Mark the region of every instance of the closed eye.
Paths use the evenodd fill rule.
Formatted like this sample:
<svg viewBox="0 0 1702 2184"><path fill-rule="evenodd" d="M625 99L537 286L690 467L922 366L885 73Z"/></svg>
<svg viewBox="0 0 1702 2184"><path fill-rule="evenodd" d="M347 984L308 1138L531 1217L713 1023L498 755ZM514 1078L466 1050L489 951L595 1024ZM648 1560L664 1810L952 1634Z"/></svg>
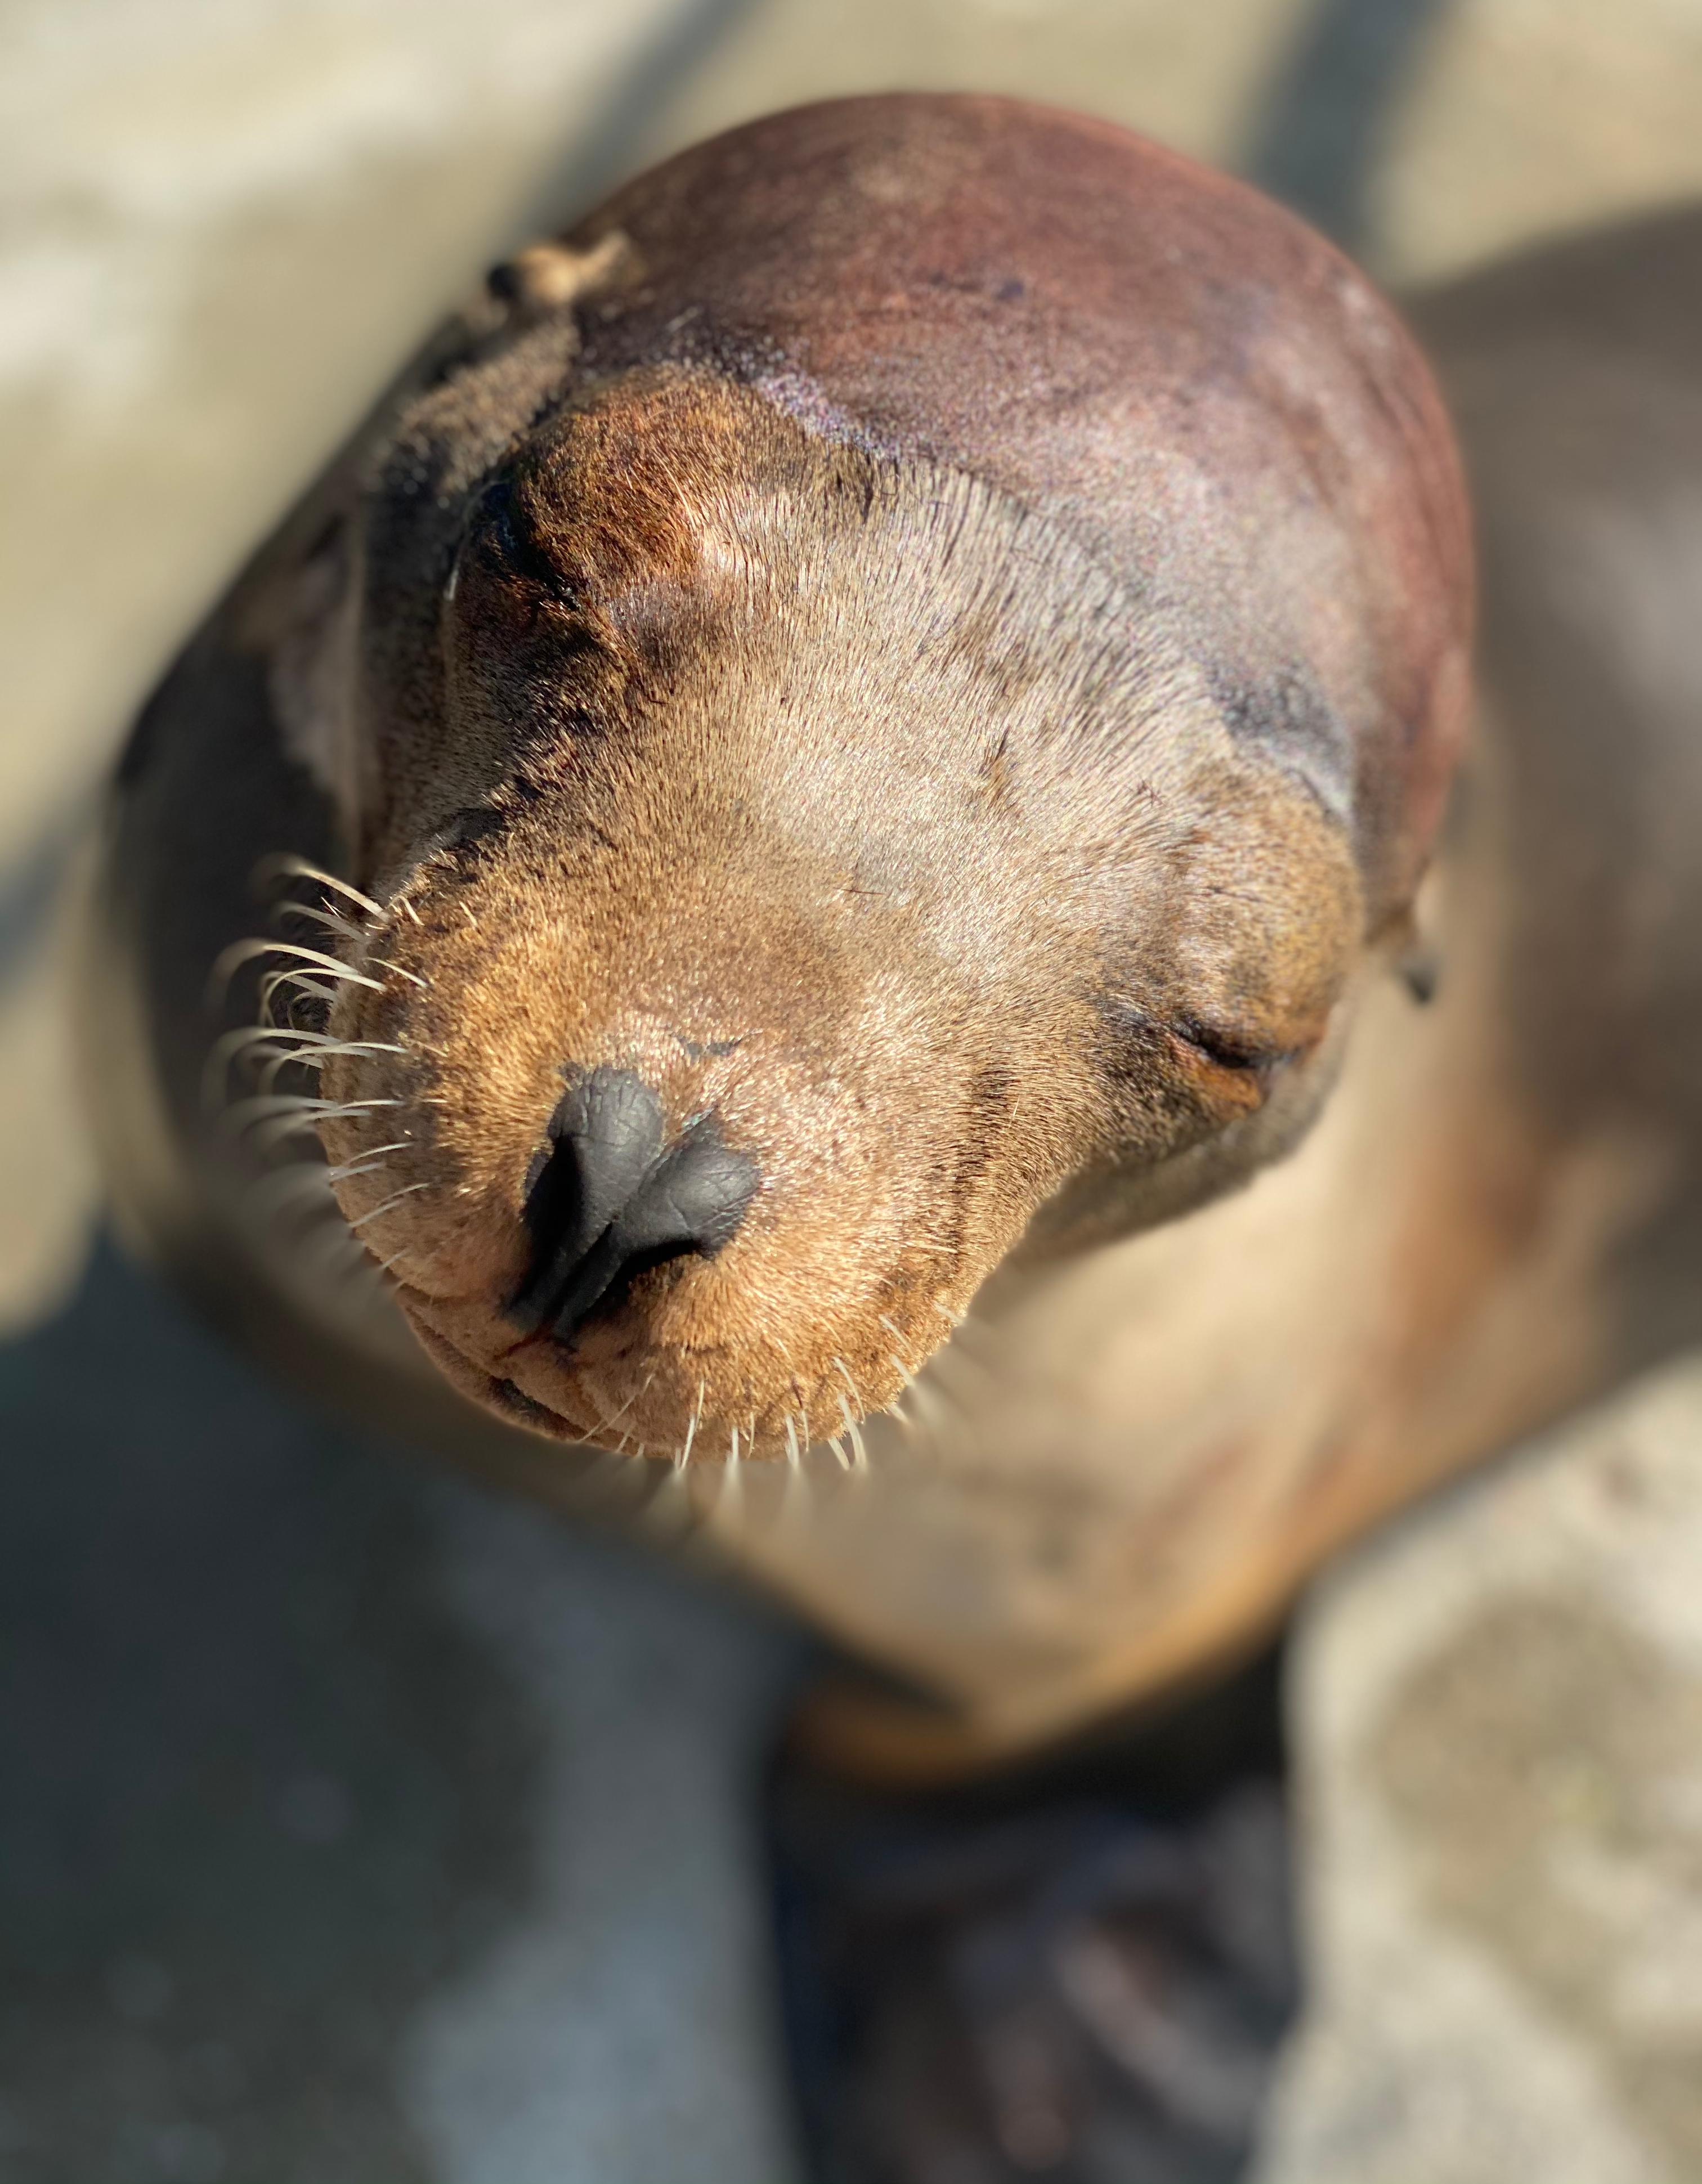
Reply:
<svg viewBox="0 0 1702 2184"><path fill-rule="evenodd" d="M1218 1068L1261 1076L1267 1075L1277 1067L1292 1058L1292 1050L1276 1050L1253 1046L1218 1028L1191 1019L1177 1019L1169 1027L1174 1034Z"/></svg>
<svg viewBox="0 0 1702 2184"><path fill-rule="evenodd" d="M520 504L513 476L505 474L488 488L479 500L474 526L479 546L503 573L545 593L552 601L572 610L580 604L573 585L537 536Z"/></svg>
<svg viewBox="0 0 1702 2184"><path fill-rule="evenodd" d="M1115 1037L1109 1059L1113 1075L1148 1067L1167 1050L1179 1061L1191 1057L1194 1064L1236 1080L1238 1102L1250 1092L1261 1100L1275 1070L1293 1058L1293 1052L1256 1046L1223 1028L1189 1017L1167 1019L1152 1017L1131 1005L1119 1002L1105 1005L1105 1017Z"/></svg>

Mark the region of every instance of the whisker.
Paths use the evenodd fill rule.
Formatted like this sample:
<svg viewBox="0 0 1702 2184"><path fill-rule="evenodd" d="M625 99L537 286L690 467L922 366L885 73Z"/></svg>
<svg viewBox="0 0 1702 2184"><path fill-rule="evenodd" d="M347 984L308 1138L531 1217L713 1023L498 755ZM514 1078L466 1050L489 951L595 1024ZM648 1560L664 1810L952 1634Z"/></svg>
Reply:
<svg viewBox="0 0 1702 2184"><path fill-rule="evenodd" d="M396 1206L408 1195L431 1187L427 1182L421 1181L404 1187L380 1205L347 1223L349 1232L354 1235L368 1223L379 1217Z"/></svg>
<svg viewBox="0 0 1702 2184"><path fill-rule="evenodd" d="M383 919L385 913L382 906L345 880L326 872L293 853L276 853L261 859L254 869L257 883L271 877L301 878L314 881L351 900L376 918Z"/></svg>
<svg viewBox="0 0 1702 2184"><path fill-rule="evenodd" d="M293 1136L316 1132L320 1117L312 1112L299 1112L259 1119L246 1126L255 1149L269 1151Z"/></svg>
<svg viewBox="0 0 1702 2184"><path fill-rule="evenodd" d="M797 1431L791 1415L789 1412L784 1422L787 1447L787 1461L790 1469L796 1471L801 1463L801 1454Z"/></svg>
<svg viewBox="0 0 1702 2184"><path fill-rule="evenodd" d="M605 1424L613 1424L632 1407L633 1403L647 1395L656 1377L654 1370L639 1388L612 1413L606 1416Z"/></svg>
<svg viewBox="0 0 1702 2184"><path fill-rule="evenodd" d="M700 1379L696 1406L689 1422L684 1441L677 1461L677 1468L684 1470L689 1461L691 1450L701 1414L706 1382Z"/></svg>
<svg viewBox="0 0 1702 2184"><path fill-rule="evenodd" d="M323 974L382 993L382 983L371 978L328 954L299 943L268 939L248 939L231 944L215 960L210 983L211 999L221 1000L228 989L230 979L243 964L269 955L286 955Z"/></svg>
<svg viewBox="0 0 1702 2184"><path fill-rule="evenodd" d="M388 1163L380 1156L407 1147L410 1141L404 1140L371 1149L369 1153L356 1160L352 1160L339 1166L327 1168L326 1179L332 1184L362 1174L374 1173Z"/></svg>
<svg viewBox="0 0 1702 2184"><path fill-rule="evenodd" d="M405 1104L397 1098L377 1098L352 1101L338 1101L305 1095L275 1093L248 1097L230 1104L222 1110L217 1120L221 1128L239 1133L255 1123L292 1112L316 1118L343 1116L382 1108L396 1108Z"/></svg>
<svg viewBox="0 0 1702 2184"><path fill-rule="evenodd" d="M338 934L357 943L365 938L365 929L338 911L321 906L294 900L286 900L277 905L274 915L279 920L293 916L310 920Z"/></svg>
<svg viewBox="0 0 1702 2184"><path fill-rule="evenodd" d="M865 1445L850 1403L843 1395L838 1400L845 1428L845 1433L853 1451L853 1462L856 1468L868 1469L868 1457Z"/></svg>
<svg viewBox="0 0 1702 2184"><path fill-rule="evenodd" d="M265 974L259 983L259 1006L262 1018L272 1017L276 996L282 988L292 987L296 990L286 1009L286 1016L296 998L307 998L323 1002L328 1009L337 1000L335 988L321 985L299 969L287 968ZM287 1022L279 1028L299 1029L293 1022Z"/></svg>
<svg viewBox="0 0 1702 2184"><path fill-rule="evenodd" d="M333 1237L322 1240L318 1249L304 1255L303 1262L316 1270L347 1279L357 1274L366 1264L366 1256L357 1240L344 1235L342 1239Z"/></svg>
<svg viewBox="0 0 1702 2184"><path fill-rule="evenodd" d="M311 1158L293 1162L258 1177L243 1193L243 1203L254 1212L280 1212L293 1201L309 1201L320 1197L327 1209L334 1205L326 1167L321 1161Z"/></svg>
<svg viewBox="0 0 1702 2184"><path fill-rule="evenodd" d="M841 1358L834 1357L831 1361L840 1372L845 1382L852 1400L857 1406L857 1417L858 1420L868 1414L868 1407L848 1368ZM843 1397L840 1399L841 1410L845 1412L848 1424L851 1422L851 1413Z"/></svg>
<svg viewBox="0 0 1702 2184"><path fill-rule="evenodd" d="M275 1084L279 1074L287 1067L298 1067L313 1073L321 1071L328 1061L340 1055L366 1052L408 1052L405 1047L374 1042L340 1042L326 1039L323 1044L304 1053L282 1053L268 1061L259 1072L258 1082L268 1090Z"/></svg>
<svg viewBox="0 0 1702 2184"><path fill-rule="evenodd" d="M405 968L388 959L373 956L368 960L377 962L385 968L410 981L422 989L428 989L430 983L428 979Z"/></svg>
<svg viewBox="0 0 1702 2184"><path fill-rule="evenodd" d="M390 1106L402 1103L385 1100L360 1103L313 1103L294 1112L282 1112L271 1117L262 1117L243 1126L254 1146L269 1149L293 1135L316 1129L322 1120L338 1118L366 1107Z"/></svg>
<svg viewBox="0 0 1702 2184"><path fill-rule="evenodd" d="M256 1087L263 1094L269 1095L275 1091L279 1078L287 1068L295 1067L302 1068L313 1077L322 1066L322 1058L287 1051L270 1057L258 1070L255 1076Z"/></svg>
<svg viewBox="0 0 1702 2184"><path fill-rule="evenodd" d="M282 1046L293 1040L308 1046L325 1042L329 1036L291 1027L263 1022L240 1028L220 1036L209 1049L203 1070L202 1091L204 1103L212 1109L223 1105L231 1066L239 1056L252 1049L262 1046Z"/></svg>

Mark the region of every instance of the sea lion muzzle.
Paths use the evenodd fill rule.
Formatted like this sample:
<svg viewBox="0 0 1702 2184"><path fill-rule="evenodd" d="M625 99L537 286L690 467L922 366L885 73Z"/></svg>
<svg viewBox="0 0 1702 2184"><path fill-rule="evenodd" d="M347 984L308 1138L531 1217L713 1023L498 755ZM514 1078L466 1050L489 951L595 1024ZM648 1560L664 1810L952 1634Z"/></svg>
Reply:
<svg viewBox="0 0 1702 2184"><path fill-rule="evenodd" d="M630 1072L602 1067L592 1072L565 1095L547 1127L552 1149L527 1193L523 1217L535 1254L524 1281L507 1306L509 1316L528 1334L544 1330L565 1344L594 1313L617 1309L637 1275L689 1254L711 1258L733 1237L759 1184L755 1162L724 1144L713 1114L696 1117L665 1151L662 1104L656 1092Z"/></svg>

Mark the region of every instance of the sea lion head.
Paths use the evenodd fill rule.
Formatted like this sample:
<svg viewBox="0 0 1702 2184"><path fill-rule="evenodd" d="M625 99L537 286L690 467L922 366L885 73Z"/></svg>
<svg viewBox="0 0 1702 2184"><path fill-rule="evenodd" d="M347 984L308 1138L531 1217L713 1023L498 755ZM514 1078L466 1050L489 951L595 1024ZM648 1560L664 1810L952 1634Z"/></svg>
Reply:
<svg viewBox="0 0 1702 2184"><path fill-rule="evenodd" d="M889 1404L1007 1256L1111 1234L1230 1185L1292 1143L1319 1100L1355 976L1399 925L1420 869L1462 711L1466 557L1446 434L1420 365L1387 310L1325 244L1251 193L1102 126L999 101L857 101L756 124L636 184L566 243L509 272L353 464L341 509L301 576L302 610L276 671L285 727L336 794L370 919L348 942L327 1030L323 1137L343 1208L448 1378L507 1417L559 1436L702 1457L783 1452Z"/></svg>

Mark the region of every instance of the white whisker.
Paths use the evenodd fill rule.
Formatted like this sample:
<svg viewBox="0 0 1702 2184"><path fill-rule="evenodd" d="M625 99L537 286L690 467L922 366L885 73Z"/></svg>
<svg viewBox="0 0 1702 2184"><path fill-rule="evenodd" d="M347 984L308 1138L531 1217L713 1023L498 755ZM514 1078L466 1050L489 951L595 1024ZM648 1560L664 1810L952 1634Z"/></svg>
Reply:
<svg viewBox="0 0 1702 2184"><path fill-rule="evenodd" d="M427 989L430 983L427 978L406 969L389 960L375 956L370 959L383 967L410 981L422 989Z"/></svg>
<svg viewBox="0 0 1702 2184"><path fill-rule="evenodd" d="M351 1234L356 1234L368 1223L391 1211L407 1196L429 1187L429 1183L421 1181L404 1187L391 1197L347 1224Z"/></svg>
<svg viewBox="0 0 1702 2184"><path fill-rule="evenodd" d="M272 1010L275 996L284 988L293 988L294 998L304 998L323 1003L329 1009L338 999L335 987L324 985L300 968L288 967L267 973L259 983L259 1005L263 1018ZM287 1028L299 1028L292 1023Z"/></svg>
<svg viewBox="0 0 1702 2184"><path fill-rule="evenodd" d="M218 1125L222 1130L239 1134L287 1116L313 1123L383 1108L396 1108L405 1104L398 1099L381 1098L354 1101L338 1101L303 1095L275 1093L255 1095L232 1103L218 1115Z"/></svg>
<svg viewBox="0 0 1702 2184"><path fill-rule="evenodd" d="M231 1066L240 1056L256 1046L283 1046L288 1042L300 1042L304 1046L318 1042L322 1035L292 1028L269 1023L256 1023L222 1034L209 1050L203 1073L203 1097L210 1106L221 1105Z"/></svg>
<svg viewBox="0 0 1702 2184"><path fill-rule="evenodd" d="M322 1065L321 1059L304 1057L298 1053L286 1052L271 1057L256 1071L254 1082L262 1095L270 1095L275 1091L279 1078L284 1071L293 1066L302 1068L313 1077Z"/></svg>
<svg viewBox="0 0 1702 2184"><path fill-rule="evenodd" d="M326 1169L326 1180L333 1184L361 1175L377 1172L389 1164L382 1156L405 1148L407 1140L371 1149L371 1155Z"/></svg>
<svg viewBox="0 0 1702 2184"><path fill-rule="evenodd" d="M648 1393L656 1377L654 1370L645 1379L640 1387L633 1392L620 1407L605 1418L605 1423L612 1425L629 1411L634 1403Z"/></svg>
<svg viewBox="0 0 1702 2184"><path fill-rule="evenodd" d="M293 853L278 853L261 859L254 869L256 882L271 877L302 878L318 883L349 899L375 917L382 919L385 915L382 906L348 882L328 872Z"/></svg>
<svg viewBox="0 0 1702 2184"><path fill-rule="evenodd" d="M700 1418L706 1382L700 1381L698 1393L697 1404L689 1422L684 1440L678 1461L678 1468L683 1470L689 1462L690 1453Z"/></svg>
<svg viewBox="0 0 1702 2184"><path fill-rule="evenodd" d="M257 1150L270 1151L292 1137L316 1132L320 1117L310 1112L282 1115L268 1119L262 1118L248 1126L252 1145Z"/></svg>
<svg viewBox="0 0 1702 2184"><path fill-rule="evenodd" d="M849 1369L840 1357L834 1357L831 1361L840 1372L845 1382L852 1400L857 1405L857 1415L859 1419L867 1413L868 1407ZM846 1408L844 1399L840 1398L841 1409Z"/></svg>
<svg viewBox="0 0 1702 2184"><path fill-rule="evenodd" d="M269 1089L284 1068L294 1066L315 1073L321 1070L327 1061L341 1056L385 1052L402 1054L409 1050L399 1045L374 1042L343 1042L328 1039L304 1053L287 1053L276 1056L263 1066L259 1072L259 1082Z"/></svg>
<svg viewBox="0 0 1702 2184"><path fill-rule="evenodd" d="M274 916L280 920L293 916L308 919L349 940L358 943L365 938L365 929L339 912L318 905L287 900L277 905Z"/></svg>
<svg viewBox="0 0 1702 2184"><path fill-rule="evenodd" d="M251 939L235 943L222 951L214 964L212 976L218 994L221 996L235 971L243 964L266 956L282 955L313 967L319 973L382 992L382 984L324 951L309 948L301 944L268 939Z"/></svg>
<svg viewBox="0 0 1702 2184"><path fill-rule="evenodd" d="M860 1469L868 1469L867 1451L850 1402L841 1395L838 1399L845 1425L846 1436L852 1446L854 1467Z"/></svg>

